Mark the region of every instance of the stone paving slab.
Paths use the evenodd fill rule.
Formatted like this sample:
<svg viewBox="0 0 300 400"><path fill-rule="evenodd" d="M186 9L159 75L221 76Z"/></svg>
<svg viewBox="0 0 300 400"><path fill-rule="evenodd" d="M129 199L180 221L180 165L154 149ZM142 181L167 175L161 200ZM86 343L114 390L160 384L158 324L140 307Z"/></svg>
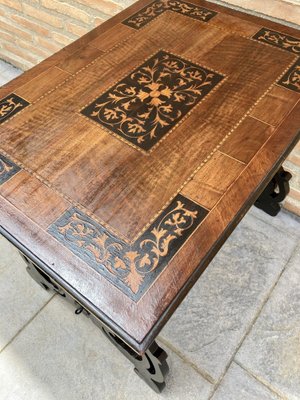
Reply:
<svg viewBox="0 0 300 400"><path fill-rule="evenodd" d="M243 369L235 363L233 363L226 374L221 384L213 396L211 400L280 400L280 397L273 392L272 392L265 386L259 382L249 374Z"/></svg>
<svg viewBox="0 0 300 400"><path fill-rule="evenodd" d="M9 81L15 78L21 74L22 72L20 69L16 68L8 63L2 60L0 60L0 86L4 85L5 84Z"/></svg>
<svg viewBox="0 0 300 400"><path fill-rule="evenodd" d="M276 217L272 217L257 208L253 206L249 211L248 215L251 215L275 227L285 233L291 235L300 240L300 217L294 214L290 213L283 208Z"/></svg>
<svg viewBox="0 0 300 400"><path fill-rule="evenodd" d="M0 355L0 381L6 384L0 386L0 398L7 400L93 400L97 399L112 400L170 399L175 400L207 400L212 390L212 386L168 349L170 367L171 371L167 381L167 387L162 395L158 395L145 385L143 381L133 372L132 365L84 315L75 316L74 309L60 298L56 296Z"/></svg>
<svg viewBox="0 0 300 400"><path fill-rule="evenodd" d="M290 262L271 296L246 340L237 355L237 361L271 387L286 398L290 400L300 400L300 244L297 250Z"/></svg>
<svg viewBox="0 0 300 400"><path fill-rule="evenodd" d="M8 269L9 266L12 265L20 263L21 258L17 250L1 235L0 236L0 274Z"/></svg>
<svg viewBox="0 0 300 400"><path fill-rule="evenodd" d="M204 372L204 376L209 375L214 383L219 380L230 362L233 355L277 280L298 242L295 237L288 235L283 238L282 232L270 225L248 214L228 240L163 330L161 335L165 341L169 342L188 359Z"/></svg>
<svg viewBox="0 0 300 400"><path fill-rule="evenodd" d="M0 327L0 350L4 348L7 344L17 333L49 300L51 296L39 287L26 272L25 264L14 247L7 242L3 237L0 237Z"/></svg>

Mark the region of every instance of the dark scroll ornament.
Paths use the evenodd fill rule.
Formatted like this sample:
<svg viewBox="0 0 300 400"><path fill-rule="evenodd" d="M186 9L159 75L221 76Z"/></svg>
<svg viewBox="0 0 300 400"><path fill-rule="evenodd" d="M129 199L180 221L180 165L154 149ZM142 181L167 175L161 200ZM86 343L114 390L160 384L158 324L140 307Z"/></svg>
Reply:
<svg viewBox="0 0 300 400"><path fill-rule="evenodd" d="M205 217L208 212L192 201L178 194L149 227L133 244L126 243L111 232L78 209L72 208L65 213L53 224L49 227L48 232L67 247L75 254L114 284L134 300L138 300L151 284L156 277L163 269Z"/></svg>
<svg viewBox="0 0 300 400"><path fill-rule="evenodd" d="M8 180L18 172L22 169L6 157L4 155L0 154L0 185L4 183Z"/></svg>
<svg viewBox="0 0 300 400"><path fill-rule="evenodd" d="M285 198L289 192L289 181L292 177L292 175L281 167L278 172L277 172L256 201L255 206L268 214L272 216L276 216L281 209L280 204Z"/></svg>
<svg viewBox="0 0 300 400"><path fill-rule="evenodd" d="M278 84L285 87L289 89L300 93L300 57L296 62L279 81Z"/></svg>
<svg viewBox="0 0 300 400"><path fill-rule="evenodd" d="M26 107L30 104L24 99L17 95L13 93L0 100L0 124L4 122L20 111Z"/></svg>
<svg viewBox="0 0 300 400"><path fill-rule="evenodd" d="M123 21L123 24L135 29L139 29L147 24L165 11L169 10L203 22L207 22L215 16L217 12L185 1L179 0L155 0L155 1L146 6L130 17Z"/></svg>
<svg viewBox="0 0 300 400"><path fill-rule="evenodd" d="M102 326L102 331L115 347L117 347L122 354L133 363L135 367L134 370L141 379L156 392L159 393L165 388L165 378L169 371L169 367L166 360L167 358L167 353L154 341L142 356L136 353L124 342L115 335Z"/></svg>
<svg viewBox="0 0 300 400"><path fill-rule="evenodd" d="M95 100L81 111L83 115L103 126L129 143L145 151L149 150L179 122L202 99L222 81L224 76L170 53L161 50Z"/></svg>
<svg viewBox="0 0 300 400"><path fill-rule="evenodd" d="M300 39L291 36L275 31L270 30L266 28L263 28L253 36L253 39L263 42L268 44L296 54L300 54Z"/></svg>

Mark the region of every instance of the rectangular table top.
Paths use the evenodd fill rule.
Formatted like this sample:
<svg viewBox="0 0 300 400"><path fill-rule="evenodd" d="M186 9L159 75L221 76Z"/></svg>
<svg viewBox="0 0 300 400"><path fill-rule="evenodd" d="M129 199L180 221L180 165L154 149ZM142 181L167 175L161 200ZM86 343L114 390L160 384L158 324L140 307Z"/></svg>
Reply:
<svg viewBox="0 0 300 400"><path fill-rule="evenodd" d="M0 92L0 214L1 232L137 351L143 353L239 221L256 199L299 138L300 116L300 31L200 0L189 2L177 0L141 0L2 88Z"/></svg>

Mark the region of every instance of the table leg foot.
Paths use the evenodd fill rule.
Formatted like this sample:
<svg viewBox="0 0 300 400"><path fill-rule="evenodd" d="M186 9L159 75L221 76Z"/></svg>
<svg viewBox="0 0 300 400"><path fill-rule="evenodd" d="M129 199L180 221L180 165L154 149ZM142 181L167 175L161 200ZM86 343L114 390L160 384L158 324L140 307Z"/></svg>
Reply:
<svg viewBox="0 0 300 400"><path fill-rule="evenodd" d="M266 187L254 204L258 208L262 210L268 214L272 216L276 216L282 208L279 203L283 201L289 192L290 188L289 185L289 181L292 177L292 175L281 167Z"/></svg>
<svg viewBox="0 0 300 400"><path fill-rule="evenodd" d="M147 385L156 392L161 393L165 386L165 378L169 371L169 367L166 360L167 358L167 353L154 341L145 353L144 355L139 355L134 351L123 341L104 327L102 327L102 331L106 336L135 366L134 370L140 378L144 380Z"/></svg>

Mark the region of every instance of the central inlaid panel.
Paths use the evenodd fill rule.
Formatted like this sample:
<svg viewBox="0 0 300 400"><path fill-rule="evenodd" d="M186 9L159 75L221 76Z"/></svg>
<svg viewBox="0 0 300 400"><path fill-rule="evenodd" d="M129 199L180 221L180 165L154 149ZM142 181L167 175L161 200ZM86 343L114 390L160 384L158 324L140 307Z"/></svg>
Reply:
<svg viewBox="0 0 300 400"><path fill-rule="evenodd" d="M173 129L193 107L204 97L223 79L222 75L174 55L161 50L86 107L82 113L134 145L144 150L149 150L164 136Z"/></svg>

